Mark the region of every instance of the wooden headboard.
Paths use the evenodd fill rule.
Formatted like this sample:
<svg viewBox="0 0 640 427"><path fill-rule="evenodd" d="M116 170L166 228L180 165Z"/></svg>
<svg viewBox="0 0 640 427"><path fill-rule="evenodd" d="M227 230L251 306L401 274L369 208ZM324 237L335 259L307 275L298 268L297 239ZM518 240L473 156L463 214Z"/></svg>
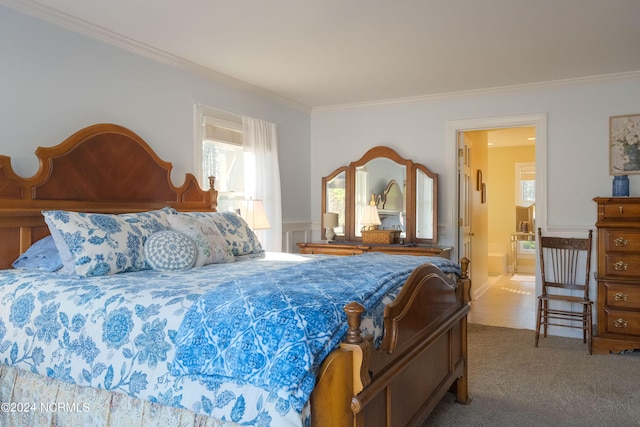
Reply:
<svg viewBox="0 0 640 427"><path fill-rule="evenodd" d="M209 179L209 191L202 190L193 174L186 174L185 181L180 187L174 186L171 180L172 163L161 160L148 144L132 131L114 124L95 124L77 132L58 145L48 148L38 147L35 153L39 161L39 169L32 178L22 178L13 171L10 157L0 155L0 268L10 268L12 262L35 241L50 234L40 211L58 209L89 212L116 213L145 211L170 206L183 211L215 211L217 204L217 192L214 188L214 178Z"/></svg>

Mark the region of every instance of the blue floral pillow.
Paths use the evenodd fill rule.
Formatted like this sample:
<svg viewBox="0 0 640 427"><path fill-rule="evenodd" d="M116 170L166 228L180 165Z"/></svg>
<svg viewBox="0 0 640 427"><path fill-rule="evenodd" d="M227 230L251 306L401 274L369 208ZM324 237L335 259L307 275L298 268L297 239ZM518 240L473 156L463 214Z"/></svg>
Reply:
<svg viewBox="0 0 640 427"><path fill-rule="evenodd" d="M193 240L189 237L179 232L172 230L164 230L153 234L146 241L144 246L146 262L155 270L168 271L184 270L192 268L196 261L198 254L198 250Z"/></svg>
<svg viewBox="0 0 640 427"><path fill-rule="evenodd" d="M211 218L226 241L234 256L251 255L263 254L264 251L256 235L243 218L232 212L180 212L184 215L203 218Z"/></svg>
<svg viewBox="0 0 640 427"><path fill-rule="evenodd" d="M65 271L70 274L75 274L81 277L106 275L141 270L149 268L144 259L144 245L148 237L158 231L170 229L167 216L177 213L172 207L159 210L146 212L115 215L54 210L42 212L60 254Z"/></svg>

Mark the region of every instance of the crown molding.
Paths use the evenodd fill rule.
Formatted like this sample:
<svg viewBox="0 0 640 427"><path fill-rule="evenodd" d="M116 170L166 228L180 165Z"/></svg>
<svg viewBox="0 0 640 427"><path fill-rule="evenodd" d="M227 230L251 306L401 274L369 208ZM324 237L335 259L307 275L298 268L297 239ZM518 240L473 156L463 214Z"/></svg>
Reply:
<svg viewBox="0 0 640 427"><path fill-rule="evenodd" d="M462 91L398 98L345 104L341 104L313 107L311 112L358 108L391 104L405 103L446 99L468 96L493 94L518 91L532 89L547 88L557 86L563 86L584 84L588 83L612 81L632 80L640 78L640 70L634 71L591 76L559 80L522 84Z"/></svg>
<svg viewBox="0 0 640 427"><path fill-rule="evenodd" d="M262 96L294 109L309 113L311 112L311 107L245 82L158 49L131 39L104 28L55 10L30 0L0 0L0 4L16 11L32 17L100 41L129 51L135 54L172 67L184 70L193 74L234 88L251 92L257 95Z"/></svg>

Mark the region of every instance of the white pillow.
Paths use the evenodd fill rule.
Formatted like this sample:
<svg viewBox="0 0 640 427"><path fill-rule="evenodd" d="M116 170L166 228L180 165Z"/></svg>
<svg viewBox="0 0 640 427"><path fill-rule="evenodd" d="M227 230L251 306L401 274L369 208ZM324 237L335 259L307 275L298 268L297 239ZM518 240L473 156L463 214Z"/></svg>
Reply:
<svg viewBox="0 0 640 427"><path fill-rule="evenodd" d="M183 212L182 214L190 217L199 218L207 218L212 220L226 241L234 256L253 255L262 255L264 251L256 235L246 222L242 217L232 212Z"/></svg>
<svg viewBox="0 0 640 427"><path fill-rule="evenodd" d="M192 217L181 214L167 216L168 221L172 229L184 234L189 237L194 241L198 251L198 255L195 264L198 267L208 264L234 262L234 257L230 248L214 222L211 218L202 218Z"/></svg>

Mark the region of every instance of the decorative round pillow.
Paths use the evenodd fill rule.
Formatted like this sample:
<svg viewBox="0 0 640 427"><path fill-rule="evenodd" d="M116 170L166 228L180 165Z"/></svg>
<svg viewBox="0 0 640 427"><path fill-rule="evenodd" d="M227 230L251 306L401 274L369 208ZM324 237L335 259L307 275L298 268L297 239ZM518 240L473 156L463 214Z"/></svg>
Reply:
<svg viewBox="0 0 640 427"><path fill-rule="evenodd" d="M198 253L196 245L191 238L181 233L171 230L163 230L153 234L147 238L144 246L145 254L145 259L149 266L155 270L167 271L184 270L192 268L195 263Z"/></svg>

